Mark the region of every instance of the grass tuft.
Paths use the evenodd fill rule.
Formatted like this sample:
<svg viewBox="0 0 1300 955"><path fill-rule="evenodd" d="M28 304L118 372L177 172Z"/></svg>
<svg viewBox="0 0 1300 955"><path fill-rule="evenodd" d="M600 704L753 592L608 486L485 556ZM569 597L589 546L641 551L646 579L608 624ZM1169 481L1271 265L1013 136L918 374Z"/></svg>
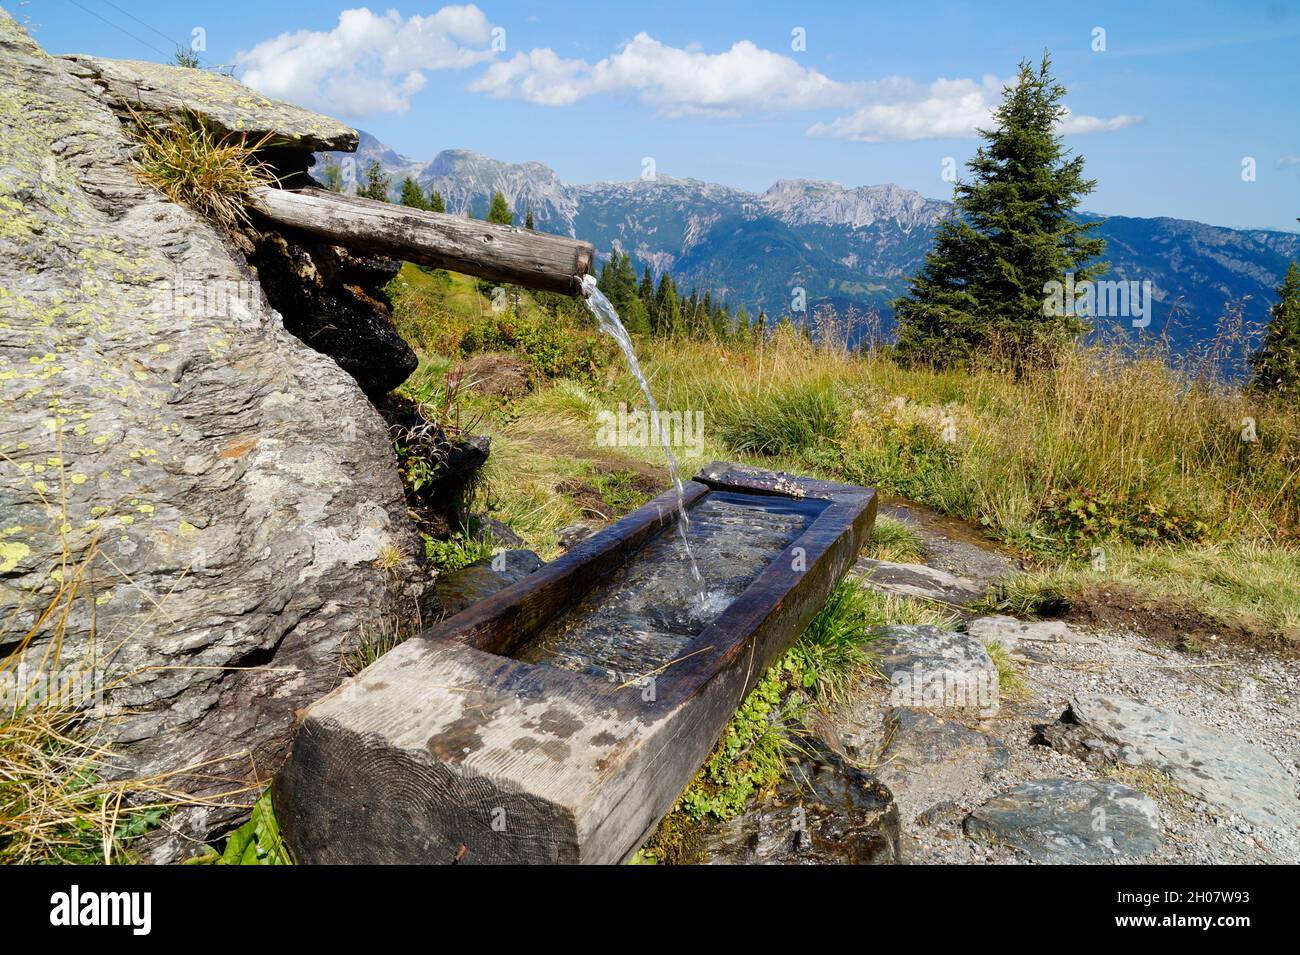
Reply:
<svg viewBox="0 0 1300 955"><path fill-rule="evenodd" d="M244 202L255 187L274 184L277 180L270 168L256 156L270 139L270 135L250 143L245 135L216 136L196 115L187 112L173 119L159 122L132 111L135 135L140 147L136 162L140 178L158 189L173 201L190 207L228 230L248 221Z"/></svg>

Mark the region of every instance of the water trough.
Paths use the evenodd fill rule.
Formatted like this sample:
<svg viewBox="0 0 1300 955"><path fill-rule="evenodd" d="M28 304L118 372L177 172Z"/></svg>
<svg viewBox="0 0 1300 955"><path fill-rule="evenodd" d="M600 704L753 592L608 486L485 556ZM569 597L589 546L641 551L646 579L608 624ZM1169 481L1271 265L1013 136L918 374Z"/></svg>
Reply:
<svg viewBox="0 0 1300 955"><path fill-rule="evenodd" d="M399 646L306 711L289 760L273 787L277 815L295 857L305 863L614 863L632 854L686 786L755 680L794 642L852 563L875 518L875 491L715 462L683 486L692 544L707 584L701 597L675 534L678 499L671 490L534 573Z"/></svg>

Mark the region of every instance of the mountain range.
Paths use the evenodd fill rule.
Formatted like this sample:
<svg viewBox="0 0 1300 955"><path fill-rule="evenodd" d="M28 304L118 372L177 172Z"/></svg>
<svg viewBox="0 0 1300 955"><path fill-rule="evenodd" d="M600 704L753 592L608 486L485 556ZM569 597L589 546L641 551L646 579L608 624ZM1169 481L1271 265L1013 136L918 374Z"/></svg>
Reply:
<svg viewBox="0 0 1300 955"><path fill-rule="evenodd" d="M706 290L732 305L776 315L789 311L795 288L804 288L809 312L824 301L840 309L877 310L887 329L891 318L889 302L905 290L908 277L921 267L937 222L949 213L951 204L893 184L848 187L821 180L781 180L762 193L660 174L630 181L569 184L542 162L508 163L465 149L445 149L428 161L410 160L363 131L355 158L358 172L377 160L392 180L395 200L403 177L410 176L428 191L441 192L448 212L485 217L494 191L501 191L521 224L530 209L537 230L583 238L604 254L615 247L658 275L667 270L681 288ZM1273 230L1238 230L1185 219L1082 215L1102 222L1095 232L1107 240L1108 278L1152 282L1153 315L1143 334L1158 334L1167 327L1177 348L1212 338L1226 309L1239 301L1248 322L1264 323L1288 263L1300 255L1300 234ZM1130 326L1129 319L1098 319L1104 321Z"/></svg>

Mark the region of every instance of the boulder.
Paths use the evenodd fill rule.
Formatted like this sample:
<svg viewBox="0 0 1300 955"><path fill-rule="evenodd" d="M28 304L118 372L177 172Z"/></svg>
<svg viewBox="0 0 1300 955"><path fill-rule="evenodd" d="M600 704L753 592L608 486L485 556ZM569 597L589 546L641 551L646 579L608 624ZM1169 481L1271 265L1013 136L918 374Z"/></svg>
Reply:
<svg viewBox="0 0 1300 955"><path fill-rule="evenodd" d="M853 570L872 588L885 593L912 598L930 599L962 608L983 599L985 591L975 580L956 576L944 570L923 564L897 563L862 557L857 562Z"/></svg>
<svg viewBox="0 0 1300 955"><path fill-rule="evenodd" d="M129 107L143 113L175 115L187 110L201 117L206 125L220 133L247 134L250 142L271 136L268 146L288 148L307 153L319 151L356 151L359 140L357 131L331 118L264 96L230 76L208 70L188 68L145 61L115 59L78 54L63 57L69 72L92 81L108 102L116 108Z"/></svg>
<svg viewBox="0 0 1300 955"><path fill-rule="evenodd" d="M1153 800L1137 791L1117 783L1097 780L1042 779L1024 783L998 794L967 817L963 826L970 839L1015 848L1025 852L1033 862L1048 864L1108 863L1124 857L1149 855L1162 845L1158 810Z"/></svg>
<svg viewBox="0 0 1300 955"><path fill-rule="evenodd" d="M168 818L169 840L154 848L157 860L195 851L193 840L236 818L284 758L297 711L329 691L338 679L342 645L417 597L419 570L392 557L417 552L384 422L349 374L287 332L227 238L199 216L141 185L130 169L131 148L118 117L76 64L44 54L7 13L0 12L0 500L0 647L37 624L42 609L61 602L57 625L39 626L22 662L35 667L50 648L59 646L58 668L92 675L91 713L103 720L98 739L113 749L115 776L165 775L165 785L214 799ZM338 126L323 121L314 141L339 147ZM252 93L240 109L257 115L262 101Z"/></svg>
<svg viewBox="0 0 1300 955"><path fill-rule="evenodd" d="M1154 769L1166 775L1183 790L1262 827L1293 827L1300 821L1300 806L1295 793L1295 783L1278 760L1269 752L1235 734L1220 731L1127 697L1083 693L1074 697L1058 723L1039 728L1043 741L1057 749L1079 757Z"/></svg>
<svg viewBox="0 0 1300 955"><path fill-rule="evenodd" d="M997 669L983 644L969 635L930 625L896 625L876 628L868 647L875 656L878 667L892 686L889 701L893 706L937 710L951 710L982 716L996 715L1000 705L999 679Z"/></svg>
<svg viewBox="0 0 1300 955"><path fill-rule="evenodd" d="M943 804L959 802L967 793L975 789L993 772L1007 765L1011 755L1005 744L990 735L929 713L903 708L886 710L875 735L845 741L849 754L865 762L875 776L893 792L904 821L915 819L924 810Z"/></svg>

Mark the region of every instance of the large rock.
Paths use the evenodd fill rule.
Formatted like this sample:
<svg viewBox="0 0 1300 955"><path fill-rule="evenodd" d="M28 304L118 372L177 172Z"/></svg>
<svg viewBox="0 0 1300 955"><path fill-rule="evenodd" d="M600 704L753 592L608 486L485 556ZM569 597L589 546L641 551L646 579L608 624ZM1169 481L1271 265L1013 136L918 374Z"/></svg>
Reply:
<svg viewBox="0 0 1300 955"><path fill-rule="evenodd" d="M930 625L896 625L877 628L869 646L882 673L892 686L890 701L893 706L939 710L953 710L985 716L996 715L1000 705L999 674L984 645L969 635Z"/></svg>
<svg viewBox="0 0 1300 955"><path fill-rule="evenodd" d="M897 563L863 557L856 562L854 570L868 586L882 592L899 596L932 600L958 607L963 607L983 599L986 591L974 580L960 577L941 569L923 564Z"/></svg>
<svg viewBox="0 0 1300 955"><path fill-rule="evenodd" d="M1294 782L1274 755L1236 735L1220 732L1177 715L1125 697L1089 694L1075 696L1059 722L1039 729L1048 745L1083 758L1092 758L1159 770L1185 791L1262 826L1293 827L1300 821L1300 804L1296 799Z"/></svg>
<svg viewBox="0 0 1300 955"><path fill-rule="evenodd" d="M1150 855L1162 842L1157 806L1149 797L1121 784L1095 780L1044 779L1023 783L994 797L968 816L964 824L967 835L979 841L1014 847L1026 853L1035 862L1049 864L1105 863L1124 857Z"/></svg>
<svg viewBox="0 0 1300 955"><path fill-rule="evenodd" d="M63 671L86 668L101 688L102 739L118 753L118 774L195 773L168 777L167 786L209 794L270 776L286 750L296 711L328 691L339 677L340 644L405 605L401 580L415 572L393 558L416 553L384 423L349 375L287 333L223 236L200 217L142 186L132 174L123 126L92 84L74 75L72 63L45 55L6 13L0 12L0 508L0 646L35 625L43 607L62 601L57 625L40 626L24 660L32 667L57 644ZM238 813L211 805L168 820L177 833L194 836ZM159 849L159 858L175 857L180 839Z"/></svg>
<svg viewBox="0 0 1300 955"><path fill-rule="evenodd" d="M773 792L755 798L743 814L719 826L707 836L705 853L710 864L892 864L900 862L899 812L888 789L877 780L811 742L807 745L808 755L794 766L791 774Z"/></svg>
<svg viewBox="0 0 1300 955"><path fill-rule="evenodd" d="M924 811L938 805L961 802L969 792L977 788L995 771L1006 766L1010 757L1009 749L1000 740L951 720L946 720L922 711L895 708L886 711L874 733L842 740L847 752L871 767L872 772L894 795L904 820L910 822Z"/></svg>
<svg viewBox="0 0 1300 955"><path fill-rule="evenodd" d="M71 72L92 80L111 104L119 108L127 106L141 112L172 115L187 110L201 117L208 126L221 133L247 133L250 143L270 135L270 146L292 148L300 152L357 150L358 132L336 120L262 95L231 77L216 72L134 60L121 60L77 54L66 57Z"/></svg>

